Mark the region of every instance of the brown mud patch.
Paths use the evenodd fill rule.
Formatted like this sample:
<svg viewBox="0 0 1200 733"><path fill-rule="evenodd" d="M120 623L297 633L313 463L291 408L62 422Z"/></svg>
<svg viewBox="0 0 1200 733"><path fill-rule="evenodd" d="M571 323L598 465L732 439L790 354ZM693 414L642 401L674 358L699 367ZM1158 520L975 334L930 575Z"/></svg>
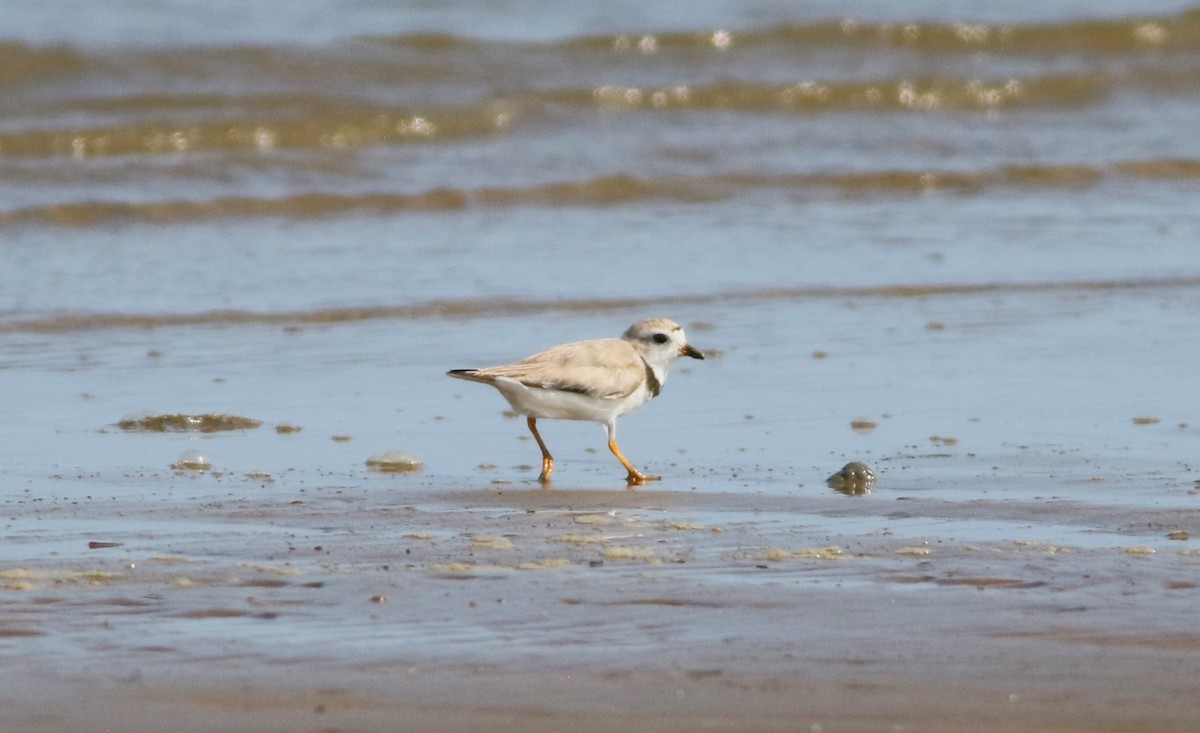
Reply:
<svg viewBox="0 0 1200 733"><path fill-rule="evenodd" d="M256 429L261 426L261 421L236 415L208 413L195 415L178 414L158 414L124 418L116 424L121 430L129 432L188 432L211 433L225 431L248 430Z"/></svg>

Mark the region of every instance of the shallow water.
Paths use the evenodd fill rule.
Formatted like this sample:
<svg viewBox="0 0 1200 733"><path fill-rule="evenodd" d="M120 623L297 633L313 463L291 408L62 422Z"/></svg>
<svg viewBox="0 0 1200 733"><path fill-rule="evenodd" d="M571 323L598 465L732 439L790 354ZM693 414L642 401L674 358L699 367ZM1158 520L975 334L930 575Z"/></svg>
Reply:
<svg viewBox="0 0 1200 733"><path fill-rule="evenodd" d="M1197 582L1200 296L1196 67L1199 11L1186 3L1008 4L983 10L962 3L864 4L701 4L684 18L670 5L638 3L600 18L593 9L312 3L223 7L198 17L169 3L81 7L69 23L54 2L0 8L0 445L0 659L23 675L0 690L0 728L56 730L108 722L128 730L203 730L215 720L239 729L379 728L403 713L416 729L548 728L664 730L892 730L1193 729L1200 645L1192 621ZM538 448L491 389L446 379L445 370L511 361L558 341L618 335L633 320L660 313L680 321L708 360L676 364L661 397L619 423L624 454L663 482L629 492L597 425L546 421L541 430L558 462L553 488L536 484ZM262 422L258 428L207 432L126 430L118 423L148 415L230 415ZM865 462L879 477L870 494L845 497L824 482L850 460ZM420 472L379 473L366 461L391 450L416 456ZM171 468L191 450L212 462L205 472ZM47 703L61 695L85 701L72 711Z"/></svg>

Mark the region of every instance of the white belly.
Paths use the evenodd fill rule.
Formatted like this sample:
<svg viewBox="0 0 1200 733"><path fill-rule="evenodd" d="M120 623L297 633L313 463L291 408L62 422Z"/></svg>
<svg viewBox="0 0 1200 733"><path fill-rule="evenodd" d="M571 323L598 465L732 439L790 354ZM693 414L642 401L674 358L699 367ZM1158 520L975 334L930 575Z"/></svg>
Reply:
<svg viewBox="0 0 1200 733"><path fill-rule="evenodd" d="M536 418L581 420L607 422L616 417L627 413L645 403L649 397L649 392L642 388L623 398L601 398L589 396L580 393L528 387L515 380L501 377L491 382L507 400L517 413Z"/></svg>

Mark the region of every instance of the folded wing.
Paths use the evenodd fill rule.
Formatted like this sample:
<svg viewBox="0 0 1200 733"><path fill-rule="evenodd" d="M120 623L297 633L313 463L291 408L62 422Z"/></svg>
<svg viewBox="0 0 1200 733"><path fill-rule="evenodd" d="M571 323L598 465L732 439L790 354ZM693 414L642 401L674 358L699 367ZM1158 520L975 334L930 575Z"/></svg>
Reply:
<svg viewBox="0 0 1200 733"><path fill-rule="evenodd" d="M630 395L641 386L646 370L645 363L629 343L620 339L600 339L563 344L552 347L513 364L478 369L460 376L478 381L487 381L499 377L512 379L530 387L561 390L599 398L619 399Z"/></svg>

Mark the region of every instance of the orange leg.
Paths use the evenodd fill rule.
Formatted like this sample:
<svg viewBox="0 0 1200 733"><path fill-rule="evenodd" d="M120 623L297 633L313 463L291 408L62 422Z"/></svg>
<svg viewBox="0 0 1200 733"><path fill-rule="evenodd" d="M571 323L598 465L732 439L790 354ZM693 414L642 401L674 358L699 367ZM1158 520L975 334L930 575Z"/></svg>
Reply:
<svg viewBox="0 0 1200 733"><path fill-rule="evenodd" d="M607 424L606 426L608 433L608 446L610 450L628 471L627 479L627 483L630 487L642 485L649 481L661 480L660 476L651 476L643 474L633 467L631 463L624 457L619 448L615 438L615 424Z"/></svg>
<svg viewBox="0 0 1200 733"><path fill-rule="evenodd" d="M527 424L537 443L542 453L542 471L538 479L541 483L546 484L550 483L550 477L554 468L553 458L547 448L536 427L536 418L532 417L527 417Z"/></svg>

